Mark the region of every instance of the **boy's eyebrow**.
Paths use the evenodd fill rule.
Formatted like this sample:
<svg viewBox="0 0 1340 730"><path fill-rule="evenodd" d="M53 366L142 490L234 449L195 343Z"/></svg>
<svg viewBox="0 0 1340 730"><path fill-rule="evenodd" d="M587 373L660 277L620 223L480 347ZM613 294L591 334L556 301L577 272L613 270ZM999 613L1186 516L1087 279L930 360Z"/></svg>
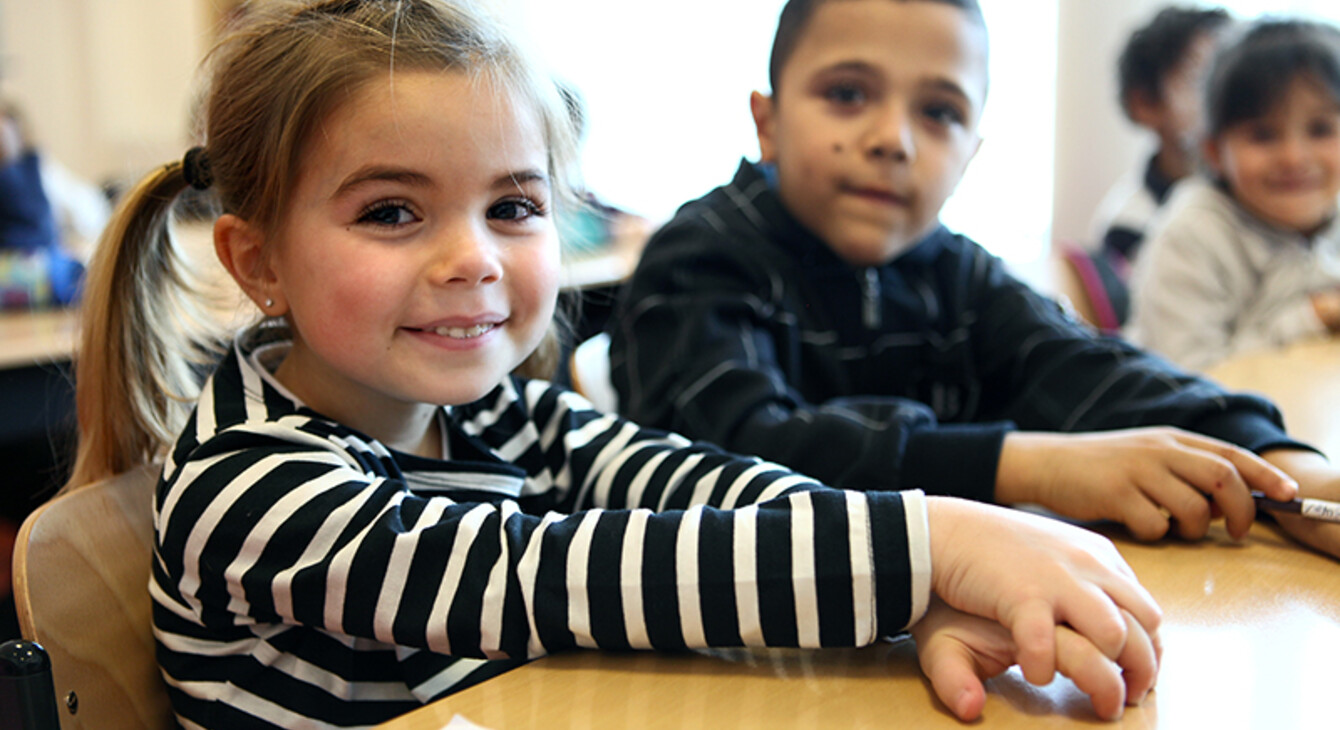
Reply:
<svg viewBox="0 0 1340 730"><path fill-rule="evenodd" d="M819 70L819 74L850 72L875 75L882 75L882 71L876 66L860 60L846 60L834 63ZM944 77L937 77L921 83L923 87L928 87L932 90L946 92L970 101L971 97L961 85L952 79Z"/></svg>
<svg viewBox="0 0 1340 730"><path fill-rule="evenodd" d="M962 98L965 100L971 100L971 96L967 92L959 83L947 78L934 78L922 84L930 89L951 94Z"/></svg>

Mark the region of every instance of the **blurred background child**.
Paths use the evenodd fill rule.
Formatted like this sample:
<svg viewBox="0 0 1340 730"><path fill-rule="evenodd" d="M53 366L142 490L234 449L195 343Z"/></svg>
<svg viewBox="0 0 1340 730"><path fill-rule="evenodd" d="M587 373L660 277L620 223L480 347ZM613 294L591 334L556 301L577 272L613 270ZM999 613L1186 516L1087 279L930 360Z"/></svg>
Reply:
<svg viewBox="0 0 1340 730"><path fill-rule="evenodd" d="M1153 155L1111 189L1094 216L1094 235L1104 253L1115 262L1132 262L1152 218L1166 200L1174 184L1194 171L1197 156L1195 148L1202 119L1202 80L1220 30L1231 20L1225 10L1178 6L1162 9L1151 21L1131 34L1119 58L1118 75L1121 108L1133 123L1153 133L1158 143Z"/></svg>
<svg viewBox="0 0 1340 730"><path fill-rule="evenodd" d="M34 144L24 116L15 103L0 100L0 306L9 309L68 304L76 300L83 271L82 264L65 249L52 200L43 179L43 162Z"/></svg>
<svg viewBox="0 0 1340 730"><path fill-rule="evenodd" d="M1304 338L1340 332L1340 232L1335 223L1340 180L1340 29L1320 23L1293 19L1267 19L1256 24L1216 58L1206 90L1207 131L1203 146L1207 175L1179 186L1151 237L1136 274L1132 338L1188 368L1203 369L1244 350L1279 347Z"/></svg>
<svg viewBox="0 0 1340 730"><path fill-rule="evenodd" d="M1197 156L1194 148L1202 120L1202 78L1219 34L1231 21L1225 9L1174 6L1165 8L1130 35L1118 59L1119 104L1130 122L1154 135L1155 151L1113 185L1094 213L1089 239L1082 245L1063 245L1061 252L1081 272L1085 296L1104 313L1094 322L1104 330L1115 331L1128 321L1130 306L1130 269L1151 221L1166 201L1175 183L1193 172Z"/></svg>

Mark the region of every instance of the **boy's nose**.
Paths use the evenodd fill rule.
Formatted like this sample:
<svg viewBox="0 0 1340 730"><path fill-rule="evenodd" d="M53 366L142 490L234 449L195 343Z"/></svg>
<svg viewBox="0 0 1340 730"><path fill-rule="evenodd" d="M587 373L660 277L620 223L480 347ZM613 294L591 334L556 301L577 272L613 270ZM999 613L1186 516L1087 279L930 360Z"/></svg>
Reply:
<svg viewBox="0 0 1340 730"><path fill-rule="evenodd" d="M876 118L868 131L864 147L869 156L878 159L887 159L896 162L908 162L915 157L915 140L908 113L894 105L888 105Z"/></svg>
<svg viewBox="0 0 1340 730"><path fill-rule="evenodd" d="M429 268L430 279L436 284L448 285L459 284L472 286L497 281L503 276L499 247L487 233L472 228L444 234L434 251L434 257Z"/></svg>

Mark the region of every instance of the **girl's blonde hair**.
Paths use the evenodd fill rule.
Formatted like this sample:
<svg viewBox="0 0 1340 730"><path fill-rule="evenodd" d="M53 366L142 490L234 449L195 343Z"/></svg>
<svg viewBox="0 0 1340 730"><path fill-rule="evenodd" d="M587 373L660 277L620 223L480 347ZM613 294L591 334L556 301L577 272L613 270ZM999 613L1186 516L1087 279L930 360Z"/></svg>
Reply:
<svg viewBox="0 0 1340 730"><path fill-rule="evenodd" d="M265 231L277 231L303 158L305 143L325 118L366 82L402 71L451 71L489 80L505 100L534 108L541 121L549 152L550 173L559 205L571 199L575 142L571 119L553 83L490 21L463 0L309 0L305 2L264 2L246 6L242 22L210 53L202 130L217 211L236 215ZM216 360L228 336L204 325L213 319L203 310L193 273L169 232L173 202L189 186L181 161L157 169L126 194L90 263L83 297L82 332L76 367L79 448L66 490L118 473L161 455L185 425L205 370ZM519 369L530 374L551 373L559 347L552 327L545 344Z"/></svg>

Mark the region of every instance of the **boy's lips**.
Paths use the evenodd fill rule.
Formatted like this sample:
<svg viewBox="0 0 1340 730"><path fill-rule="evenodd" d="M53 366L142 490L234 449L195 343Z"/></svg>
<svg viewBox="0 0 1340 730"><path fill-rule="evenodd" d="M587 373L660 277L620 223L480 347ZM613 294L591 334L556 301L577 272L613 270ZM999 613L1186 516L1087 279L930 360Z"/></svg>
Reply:
<svg viewBox="0 0 1340 730"><path fill-rule="evenodd" d="M841 187L848 194L878 203L893 206L908 206L912 196L898 193L890 189L878 186L846 184Z"/></svg>

